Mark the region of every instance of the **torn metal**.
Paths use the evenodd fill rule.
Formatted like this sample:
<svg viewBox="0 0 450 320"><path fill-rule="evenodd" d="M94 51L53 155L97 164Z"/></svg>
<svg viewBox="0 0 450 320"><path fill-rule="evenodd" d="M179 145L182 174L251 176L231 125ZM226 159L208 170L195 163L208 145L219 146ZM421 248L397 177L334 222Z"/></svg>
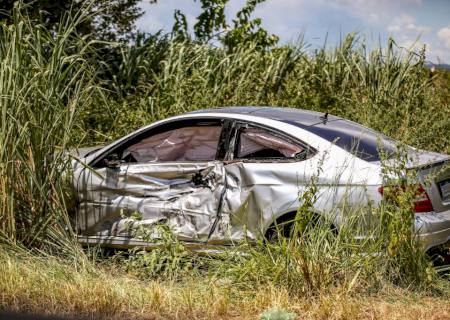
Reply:
<svg viewBox="0 0 450 320"><path fill-rule="evenodd" d="M220 202L225 186L224 166L216 161L204 164L138 164L98 169L95 173L89 170L84 170L80 181L79 190L83 190L80 194L80 202L77 225L81 234L87 236L101 236L128 237L133 236L128 225L130 221L135 225L153 225L157 223L166 223L181 240L206 241L216 220ZM132 221L129 217L136 212L140 213L140 219Z"/></svg>

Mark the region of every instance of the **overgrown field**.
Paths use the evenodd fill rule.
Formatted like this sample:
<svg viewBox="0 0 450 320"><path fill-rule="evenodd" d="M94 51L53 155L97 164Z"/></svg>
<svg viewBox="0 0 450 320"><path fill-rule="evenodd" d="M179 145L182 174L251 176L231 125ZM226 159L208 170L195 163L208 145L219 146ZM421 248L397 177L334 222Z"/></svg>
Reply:
<svg viewBox="0 0 450 320"><path fill-rule="evenodd" d="M411 214L408 204L393 206L389 204L373 210L382 224L373 230L375 237L359 243L353 239L358 229L351 224L337 235L326 225L310 229L307 213L315 198L313 180L299 212L299 223L293 239L280 238L273 243L261 243L252 247L242 244L235 250L210 256L188 252L168 235L161 249L154 251L107 254L94 248L83 251L75 242L70 222L71 198L66 150L82 145L104 144L150 122L195 109L237 105L263 105L293 107L327 112L354 120L416 147L450 154L450 74L442 71L432 72L425 67L425 52L410 52L397 48L394 40L371 52L357 35L348 35L336 49L328 47L310 52L304 43L263 49L248 42L231 50L190 40L158 35L137 39L133 45L105 44L77 34L76 25L86 17L84 12L67 15L58 30L50 32L16 11L12 24L0 24L0 309L55 314L118 317L191 319L196 318L254 318L269 309L283 309L305 319L385 319L445 319L450 317L448 280L433 269L429 260L420 250L410 230Z"/></svg>
<svg viewBox="0 0 450 320"><path fill-rule="evenodd" d="M313 296L294 296L284 288L271 285L237 289L233 284L217 280L192 276L187 276L181 281L169 281L161 279L143 280L107 267L93 267L88 263L84 265L59 260L53 257L40 257L25 255L6 255L2 251L0 269L0 296L2 306L12 310L71 316L75 319L85 318L124 319L257 319L263 312L279 310L283 310L285 316L271 319L296 319L287 317L286 313L294 313L301 319L449 319L450 309L447 296L413 292L392 286L386 286L375 294L361 294L349 292L344 288L338 288Z"/></svg>

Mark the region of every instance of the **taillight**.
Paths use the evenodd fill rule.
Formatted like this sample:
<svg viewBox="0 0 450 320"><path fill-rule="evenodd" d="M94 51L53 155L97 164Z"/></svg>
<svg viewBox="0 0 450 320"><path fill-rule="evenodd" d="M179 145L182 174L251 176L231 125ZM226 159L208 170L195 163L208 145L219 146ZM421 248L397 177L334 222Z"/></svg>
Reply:
<svg viewBox="0 0 450 320"><path fill-rule="evenodd" d="M431 202L429 197L425 189L420 185L418 185L417 188L414 201L414 212L419 213L429 212L434 211L434 209ZM382 186L378 188L379 193L383 195L384 193L384 188L388 188L386 187ZM394 189L399 189L404 190L404 187L395 187ZM391 188L393 187L388 187Z"/></svg>

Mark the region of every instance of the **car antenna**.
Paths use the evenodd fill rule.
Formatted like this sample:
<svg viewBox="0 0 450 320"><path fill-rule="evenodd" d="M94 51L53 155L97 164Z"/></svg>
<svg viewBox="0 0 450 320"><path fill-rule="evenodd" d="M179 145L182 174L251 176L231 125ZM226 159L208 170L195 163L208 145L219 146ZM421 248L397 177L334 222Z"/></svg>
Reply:
<svg viewBox="0 0 450 320"><path fill-rule="evenodd" d="M326 112L325 113L321 118L322 119L324 124L328 121L328 114L330 113Z"/></svg>

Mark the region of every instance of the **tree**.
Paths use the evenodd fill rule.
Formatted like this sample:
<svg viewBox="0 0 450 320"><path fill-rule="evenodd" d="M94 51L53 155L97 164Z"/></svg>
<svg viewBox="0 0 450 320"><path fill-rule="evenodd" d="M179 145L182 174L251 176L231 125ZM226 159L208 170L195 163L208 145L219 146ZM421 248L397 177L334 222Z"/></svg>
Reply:
<svg viewBox="0 0 450 320"><path fill-rule="evenodd" d="M261 25L262 21L260 18L250 19L257 5L266 0L248 0L243 8L238 12L233 20L233 28L227 24L225 13L225 6L229 0L198 0L201 4L202 11L193 27L194 40L201 43L207 43L213 39L218 40L230 51L239 46L251 44L255 46L255 48L263 50L275 46L279 39L275 34L269 34ZM174 15L175 21L172 31L174 38L179 39L184 39L188 37L188 27L185 16L180 10L176 10Z"/></svg>
<svg viewBox="0 0 450 320"><path fill-rule="evenodd" d="M250 43L261 49L275 46L280 38L273 34L269 35L268 31L261 27L262 20L259 18L251 19L250 16L254 12L256 5L265 1L266 0L248 0L245 6L237 13L236 17L233 21L233 28L223 36L222 41L226 47L231 48L237 47L239 45L244 45Z"/></svg>
<svg viewBox="0 0 450 320"><path fill-rule="evenodd" d="M84 20L78 27L78 32L83 35L88 34L92 35L97 39L109 41L117 41L129 39L135 26L135 21L142 16L143 12L138 6L139 0L98 0L94 1L68 0L24 0L22 3L22 10L27 13L28 17L33 21L44 24L49 30L56 31L63 16L69 12L84 9L89 11L89 19ZM20 1L8 0L0 0L0 20L11 23L14 5L19 5ZM150 2L155 2L155 0L150 0Z"/></svg>
<svg viewBox="0 0 450 320"><path fill-rule="evenodd" d="M225 11L225 6L228 0L200 0L201 4L202 12L197 18L197 22L194 26L194 33L198 41L203 42L207 42L212 39L219 34L221 30L228 28L228 26L226 23Z"/></svg>

